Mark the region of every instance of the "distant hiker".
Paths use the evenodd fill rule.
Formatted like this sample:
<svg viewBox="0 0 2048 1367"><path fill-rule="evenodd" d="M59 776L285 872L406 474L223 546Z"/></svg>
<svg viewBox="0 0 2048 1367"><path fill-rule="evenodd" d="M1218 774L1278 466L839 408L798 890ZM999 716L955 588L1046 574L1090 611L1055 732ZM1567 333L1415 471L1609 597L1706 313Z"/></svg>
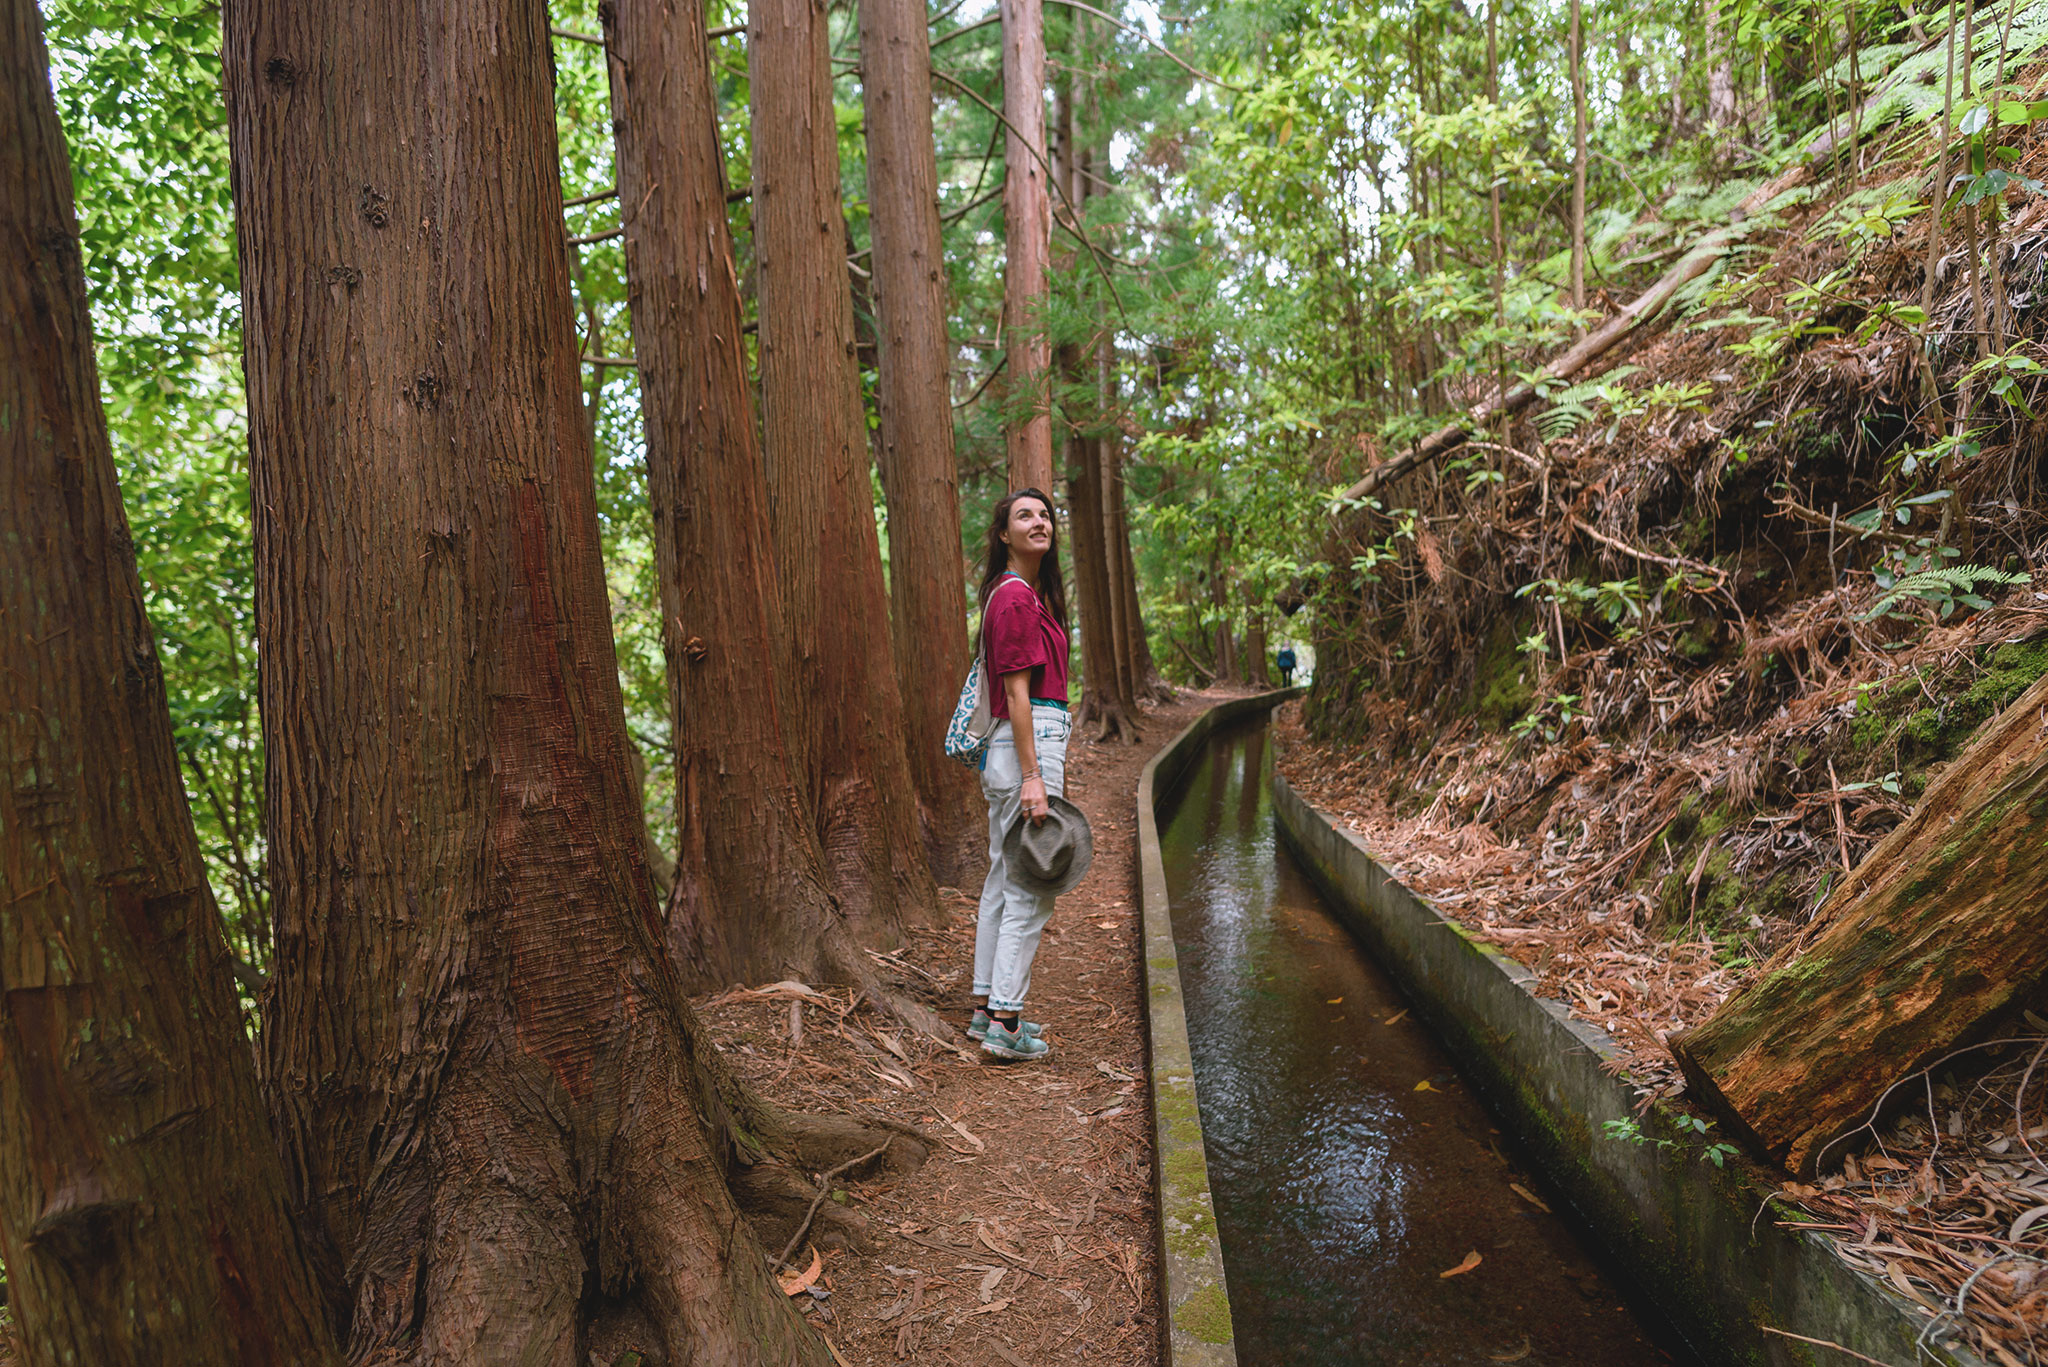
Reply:
<svg viewBox="0 0 2048 1367"><path fill-rule="evenodd" d="M981 760L982 786L989 810L990 866L980 900L972 988L979 999L967 1032L999 1058L1029 1061L1045 1058L1051 1052L1036 1023L1021 1018L1033 963L1057 894L1070 888L1086 869L1089 853L1086 819L1063 798L1065 756L1070 731L1067 615L1051 499L1034 487L1013 492L995 504L987 538L986 568L980 590L982 624L978 645L986 671L987 707L995 722ZM1012 720L1027 718L1028 724L1016 730Z"/></svg>
<svg viewBox="0 0 2048 1367"><path fill-rule="evenodd" d="M1291 686L1292 676L1297 664L1297 658L1292 646L1282 646L1278 652L1275 661L1283 687Z"/></svg>

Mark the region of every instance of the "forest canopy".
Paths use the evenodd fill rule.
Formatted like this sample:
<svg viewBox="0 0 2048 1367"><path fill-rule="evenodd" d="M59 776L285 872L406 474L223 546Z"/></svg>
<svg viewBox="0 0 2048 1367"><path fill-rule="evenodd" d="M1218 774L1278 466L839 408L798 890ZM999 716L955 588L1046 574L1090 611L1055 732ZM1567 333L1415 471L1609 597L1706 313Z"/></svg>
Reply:
<svg viewBox="0 0 2048 1367"><path fill-rule="evenodd" d="M1107 335L1116 376L1056 381L1059 433L1114 432L1123 449L1144 618L1162 668L1190 679L1237 670L1245 640L1306 639L1309 619L1280 615L1315 596L1332 490L1554 347L1665 261L1684 236L1716 223L1757 177L1916 50L1930 18L1888 5L1682 4L1648 24L1639 13L1591 6L1582 14L1588 302L1575 309L1571 287L1574 109L1569 4L1420 2L1372 9L1267 2L1103 11L1052 3L1046 13L1055 133L1104 152L1082 203L1055 202L1054 292L1044 320L1055 346L1086 350ZM196 819L239 960L260 970L267 928L237 283L215 7L57 3L47 6L53 78L72 155L103 387ZM552 8L558 130L574 272L616 636L633 733L645 753L650 823L658 845L673 843L665 691L635 371L628 309L604 62L595 6ZM1002 387L1002 138L995 12L970 0L933 15L935 118L965 549L1003 483L1003 426L1022 398ZM872 315L858 296L869 241L857 25L851 7L831 11L840 159L858 325L872 338ZM739 273L749 280L749 89L741 11L708 8ZM1491 461L1468 455L1456 472L1474 485L1498 477ZM1909 82L1914 115L1939 114L1938 93ZM874 350L862 348L872 411Z"/></svg>

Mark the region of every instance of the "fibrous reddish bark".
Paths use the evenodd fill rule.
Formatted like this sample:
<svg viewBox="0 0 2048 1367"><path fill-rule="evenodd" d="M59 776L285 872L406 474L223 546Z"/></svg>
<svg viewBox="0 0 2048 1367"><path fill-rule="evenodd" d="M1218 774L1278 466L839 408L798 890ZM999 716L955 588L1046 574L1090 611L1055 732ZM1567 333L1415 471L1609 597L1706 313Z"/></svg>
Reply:
<svg viewBox="0 0 2048 1367"><path fill-rule="evenodd" d="M1670 1040L1693 1095L1718 1110L1763 1156L1809 1175L1874 1115L1888 1090L2010 1010L2048 975L2048 936L2042 935L2040 910L2048 901L2048 679L2042 679L1982 729L1962 756L1930 786L1912 815L1874 848L1840 886L1810 943L1731 998L1705 1023Z"/></svg>
<svg viewBox="0 0 2048 1367"><path fill-rule="evenodd" d="M1083 693L1075 712L1075 726L1095 725L1100 741L1117 735L1133 743L1141 739L1124 581L1127 547L1118 545L1117 493L1110 488L1117 448L1108 419L1113 405L1112 339L1106 331L1090 346L1064 344L1054 349L1054 365L1070 403L1062 425L1068 500L1068 532L1075 570L1074 586L1082 641ZM1102 169L1087 136L1073 88L1075 73L1089 70L1090 19L1077 14L1069 62L1056 87L1057 120L1053 165L1064 200L1080 215L1099 190ZM1090 113L1100 113L1092 87L1086 101Z"/></svg>
<svg viewBox="0 0 2048 1367"><path fill-rule="evenodd" d="M701 7L650 0L615 0L604 8L621 203L630 207L625 248L661 592L677 794L678 869L668 910L669 942L692 977L703 982L762 981L780 977L844 982L862 967L827 887L822 855L785 733L775 638L780 614L766 492L748 384L705 23Z"/></svg>
<svg viewBox="0 0 2048 1367"><path fill-rule="evenodd" d="M981 802L973 773L944 757L940 744L969 654L950 388L946 296L933 135L928 16L922 0L861 0L860 17L874 295L878 340L879 463L888 516L892 637L897 677L903 696L908 757L919 800L920 827L935 876L944 884L964 885L978 866L975 812Z"/></svg>
<svg viewBox="0 0 2048 1367"><path fill-rule="evenodd" d="M579 403L544 9L503 0L372 0L343 6L238 0L226 7L224 56L242 272L271 857L279 936L265 1037L265 1083L308 1223L343 1293L352 1361L581 1364L622 1332L673 1362L829 1362L775 1286L723 1180L733 1138L714 1063L671 967L645 862L599 549L590 446Z"/></svg>
<svg viewBox="0 0 2048 1367"><path fill-rule="evenodd" d="M1050 492L1053 476L1049 386L1051 353L1045 327L1051 224L1051 201L1046 169L1045 52L1042 0L1000 0L1005 158L1004 210L1005 214L1004 341L1009 369L1008 390L1021 401L1021 416L1012 416L1005 434L1009 489L1036 488Z"/></svg>
<svg viewBox="0 0 2048 1367"><path fill-rule="evenodd" d="M339 1363L324 1308L291 1224L284 1171L269 1133L214 904L181 785L166 700L101 410L68 159L51 94L40 20L33 0L0 0L0 242L0 470L0 864L0 1242L11 1309L27 1363L149 1367Z"/></svg>
<svg viewBox="0 0 2048 1367"><path fill-rule="evenodd" d="M1131 535L1126 482L1123 476L1121 438L1113 431L1102 436L1100 450L1106 499L1107 538L1122 566L1116 585L1123 606L1115 619L1119 656L1127 663L1135 695L1140 701L1171 702L1175 692L1162 678L1151 653L1137 591L1138 580ZM1098 344L1099 375L1105 408L1113 408L1117 400L1110 342L1106 338Z"/></svg>
<svg viewBox="0 0 2048 1367"><path fill-rule="evenodd" d="M786 659L800 759L834 890L858 932L886 940L902 925L928 923L936 916L936 892L916 826L915 793L905 748L902 701L892 665L887 604L873 514L871 470L844 251L837 148L824 7L816 0L754 0L749 9L755 251L758 284L762 430L789 649Z"/></svg>

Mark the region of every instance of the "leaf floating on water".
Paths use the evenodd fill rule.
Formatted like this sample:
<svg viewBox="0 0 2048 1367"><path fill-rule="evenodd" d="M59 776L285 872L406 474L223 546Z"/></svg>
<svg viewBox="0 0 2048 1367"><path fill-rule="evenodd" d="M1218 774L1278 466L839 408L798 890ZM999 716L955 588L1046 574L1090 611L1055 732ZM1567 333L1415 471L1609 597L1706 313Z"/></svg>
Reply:
<svg viewBox="0 0 2048 1367"><path fill-rule="evenodd" d="M1383 1024L1390 1026L1395 1025L1408 1016L1410 1008L1404 1008L1393 1016L1386 1019Z"/></svg>
<svg viewBox="0 0 2048 1367"><path fill-rule="evenodd" d="M1432 1084L1429 1079L1425 1079L1415 1084L1413 1090L1417 1092L1437 1092L1438 1090Z"/></svg>
<svg viewBox="0 0 2048 1367"><path fill-rule="evenodd" d="M794 1296L802 1293L815 1283L822 1269L822 1257L818 1250L813 1246L811 1263L805 1272L784 1274L778 1278L779 1284L786 1295Z"/></svg>
<svg viewBox="0 0 2048 1367"><path fill-rule="evenodd" d="M1510 1189L1540 1210L1547 1214L1552 1213L1551 1208L1541 1199L1530 1190L1519 1183L1509 1182Z"/></svg>
<svg viewBox="0 0 2048 1367"><path fill-rule="evenodd" d="M1506 1353L1488 1355L1491 1361L1504 1363L1519 1361L1529 1356L1532 1350L1532 1343L1530 1337L1525 1335L1519 1347Z"/></svg>
<svg viewBox="0 0 2048 1367"><path fill-rule="evenodd" d="M1440 1279L1446 1279L1467 1273L1479 1266L1482 1261L1481 1255L1476 1250L1468 1252L1462 1260L1455 1266L1440 1273Z"/></svg>
<svg viewBox="0 0 2048 1367"><path fill-rule="evenodd" d="M1342 996L1339 997L1326 1000L1326 1004L1341 1004L1344 999Z"/></svg>

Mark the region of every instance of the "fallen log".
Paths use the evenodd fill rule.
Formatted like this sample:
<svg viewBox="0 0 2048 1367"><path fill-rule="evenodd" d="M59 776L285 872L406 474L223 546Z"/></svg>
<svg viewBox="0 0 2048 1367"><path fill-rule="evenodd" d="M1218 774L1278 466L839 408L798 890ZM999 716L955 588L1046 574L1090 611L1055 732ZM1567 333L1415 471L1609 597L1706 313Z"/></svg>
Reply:
<svg viewBox="0 0 2048 1367"><path fill-rule="evenodd" d="M1722 1116L1730 1131L1767 1160L1809 1177L1876 1116L1895 1086L1986 1031L2047 979L2048 975L2048 678L2044 678L1983 727L1951 768L1931 784L1910 817L1881 841L1835 891L1804 951L1782 955L1756 982L1735 994L1705 1023L1668 1040L1693 1097Z"/></svg>

